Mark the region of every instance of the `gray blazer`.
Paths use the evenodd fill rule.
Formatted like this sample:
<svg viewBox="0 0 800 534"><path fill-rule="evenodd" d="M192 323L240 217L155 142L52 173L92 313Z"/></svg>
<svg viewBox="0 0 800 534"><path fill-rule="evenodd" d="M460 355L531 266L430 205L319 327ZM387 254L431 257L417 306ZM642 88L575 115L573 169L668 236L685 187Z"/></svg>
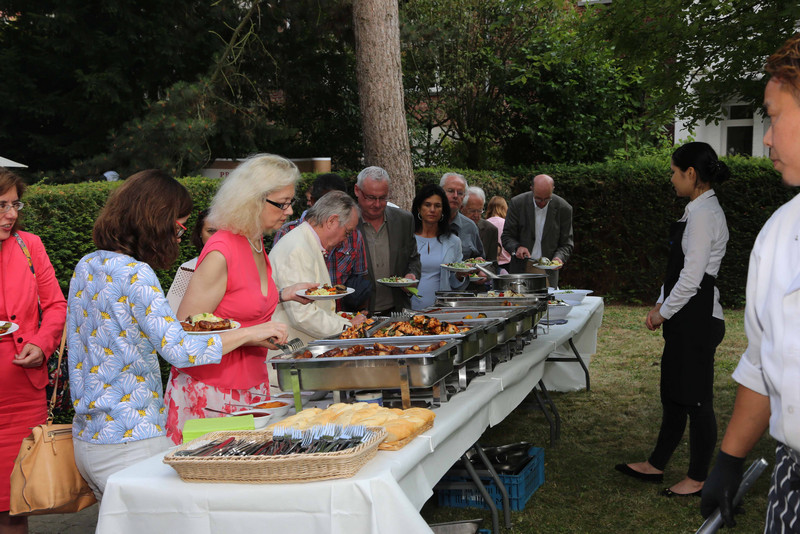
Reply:
<svg viewBox="0 0 800 534"><path fill-rule="evenodd" d="M414 219L410 212L387 205L385 213L386 223L390 247L390 255L391 275L396 276L403 276L408 273L413 273L419 280L421 271L420 259L414 235L415 230ZM410 297L404 290L393 287L392 292L394 299L395 309L399 310L404 307L410 307ZM368 246L365 241L368 267L368 275L371 285L371 293L374 294L376 286L376 280ZM373 311L374 299L370 299L370 311ZM359 226L363 228L367 223L361 220Z"/></svg>
<svg viewBox="0 0 800 534"><path fill-rule="evenodd" d="M496 226L484 219L480 219L477 224L481 241L484 249L484 258L488 261L497 261L498 249L499 244L498 239L498 230Z"/></svg>
<svg viewBox="0 0 800 534"><path fill-rule="evenodd" d="M527 260L519 260L514 255L517 248L523 246L532 251L535 238L535 217L533 192L530 191L513 197L510 203L501 239L504 248L512 255L508 272L517 273L525 272ZM561 197L554 194L549 204L543 233L541 246L543 255L551 259L557 255L566 263L570 256L573 249L572 206ZM551 284L553 278L557 278L557 271L549 271L556 277L551 276Z"/></svg>

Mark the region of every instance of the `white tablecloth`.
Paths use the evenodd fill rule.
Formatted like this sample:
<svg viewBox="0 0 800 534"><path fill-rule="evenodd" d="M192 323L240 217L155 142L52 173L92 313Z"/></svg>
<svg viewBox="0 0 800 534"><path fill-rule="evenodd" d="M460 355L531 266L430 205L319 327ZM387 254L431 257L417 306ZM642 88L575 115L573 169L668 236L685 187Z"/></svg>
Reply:
<svg viewBox="0 0 800 534"><path fill-rule="evenodd" d="M582 305L572 309L566 318L568 324L549 327L559 333L570 331L570 335L562 340L550 356L557 357L574 358L574 354L567 342L572 339L585 364L589 369L592 355L596 353L597 339L597 332L602 323L604 307L600 297L586 297L587 299L599 301L599 305L593 309L588 318L584 316L582 312L586 311L586 306ZM580 390L586 388L586 381L583 369L577 361L571 362L545 362L543 381L548 390L553 391L567 392Z"/></svg>
<svg viewBox="0 0 800 534"><path fill-rule="evenodd" d="M369 533L405 534L431 531L418 512L432 494L432 488L452 465L489 427L499 423L518 406L543 376L546 356L579 334L595 339L603 309L602 299L587 297L581 305L572 309L567 325L553 326L524 349L523 353L496 367L493 372L473 380L465 391L454 396L435 410L437 416L433 428L398 451L381 451L352 478L301 484L212 484L183 482L172 468L162 463L162 456L156 456L110 476L100 508L97 532L143 534L166 532L199 534L228 532L271 531L356 534Z"/></svg>

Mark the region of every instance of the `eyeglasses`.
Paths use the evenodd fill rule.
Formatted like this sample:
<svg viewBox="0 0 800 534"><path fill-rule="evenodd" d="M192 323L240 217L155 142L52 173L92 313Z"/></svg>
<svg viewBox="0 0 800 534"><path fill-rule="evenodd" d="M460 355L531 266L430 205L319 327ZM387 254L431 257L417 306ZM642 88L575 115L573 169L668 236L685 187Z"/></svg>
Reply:
<svg viewBox="0 0 800 534"><path fill-rule="evenodd" d="M480 209L467 209L469 210L465 210L468 215L482 215L485 211L486 210Z"/></svg>
<svg viewBox="0 0 800 534"><path fill-rule="evenodd" d="M188 229L182 224L176 220L175 223L178 228L176 230L176 237L180 238L186 231Z"/></svg>
<svg viewBox="0 0 800 534"><path fill-rule="evenodd" d="M381 196L379 197L365 194L362 192L361 194L365 201L371 202L386 203L388 200L388 196Z"/></svg>
<svg viewBox="0 0 800 534"><path fill-rule="evenodd" d="M465 195L465 191L453 189L454 188L449 188L444 190L446 194L450 195L454 194L459 197L464 197Z"/></svg>
<svg viewBox="0 0 800 534"><path fill-rule="evenodd" d="M291 200L287 202L282 203L278 203L271 200L267 198L262 199L267 203L283 211L290 207L294 201L294 199Z"/></svg>
<svg viewBox="0 0 800 534"><path fill-rule="evenodd" d="M19 201L8 202L2 201L4 202L0 202L0 213L4 213L8 212L12 207L18 212L22 210L25 204Z"/></svg>

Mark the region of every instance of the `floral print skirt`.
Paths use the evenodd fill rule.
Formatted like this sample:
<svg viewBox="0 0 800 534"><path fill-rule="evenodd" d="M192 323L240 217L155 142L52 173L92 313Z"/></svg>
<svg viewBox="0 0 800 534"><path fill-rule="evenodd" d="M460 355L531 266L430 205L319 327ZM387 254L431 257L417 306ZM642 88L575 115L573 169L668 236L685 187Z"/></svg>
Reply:
<svg viewBox="0 0 800 534"><path fill-rule="evenodd" d="M195 379L173 367L164 398L167 409L167 436L176 444L182 443L182 430L187 420L203 418L220 417L225 414L205 410L209 408L226 413L232 413L244 409L241 405L253 405L268 401L270 397L268 381L245 390L216 387Z"/></svg>

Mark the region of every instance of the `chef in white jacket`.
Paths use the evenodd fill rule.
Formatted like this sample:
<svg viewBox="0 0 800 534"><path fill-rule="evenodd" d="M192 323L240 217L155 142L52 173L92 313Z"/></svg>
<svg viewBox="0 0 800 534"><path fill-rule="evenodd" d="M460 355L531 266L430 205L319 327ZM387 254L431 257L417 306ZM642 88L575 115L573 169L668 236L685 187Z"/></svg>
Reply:
<svg viewBox="0 0 800 534"><path fill-rule="evenodd" d="M773 214L759 233L750 257L746 294L745 324L748 346L732 376L739 384L733 413L722 442L716 464L703 489L701 510L705 517L719 507L726 526L734 526L732 499L740 482L745 458L767 428L778 443L768 501L765 532L798 532L800 518L800 196L796 196ZM771 76L765 88L764 107L771 120L764 139L775 169L779 171L785 184L794 187L800 186L800 32L791 38L767 60L766 70Z"/></svg>

